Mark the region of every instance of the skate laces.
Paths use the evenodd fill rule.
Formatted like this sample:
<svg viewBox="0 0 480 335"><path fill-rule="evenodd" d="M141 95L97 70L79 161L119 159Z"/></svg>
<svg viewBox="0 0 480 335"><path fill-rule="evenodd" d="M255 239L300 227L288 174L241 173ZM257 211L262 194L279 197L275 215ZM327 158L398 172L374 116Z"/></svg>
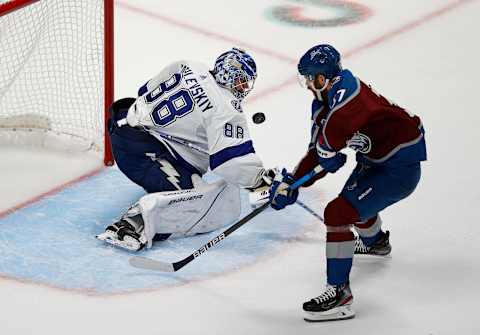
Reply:
<svg viewBox="0 0 480 335"><path fill-rule="evenodd" d="M356 237L355 240L355 250L356 252L367 253L369 251L369 247L368 247L363 243L359 237Z"/></svg>
<svg viewBox="0 0 480 335"><path fill-rule="evenodd" d="M333 298L335 298L336 294L336 287L331 285L327 285L326 288L325 292L324 292L319 296L315 298L311 299L313 300L317 303L321 303Z"/></svg>

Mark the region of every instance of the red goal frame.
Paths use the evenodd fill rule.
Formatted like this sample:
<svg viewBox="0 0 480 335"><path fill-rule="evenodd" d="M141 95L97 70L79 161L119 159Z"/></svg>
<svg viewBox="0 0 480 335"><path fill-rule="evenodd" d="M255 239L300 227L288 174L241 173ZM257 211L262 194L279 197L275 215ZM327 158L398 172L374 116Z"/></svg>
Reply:
<svg viewBox="0 0 480 335"><path fill-rule="evenodd" d="M104 66L104 143L104 156L103 160L105 165L110 166L114 163L113 157L107 126L108 110L114 99L114 0L103 0L104 4L104 57L105 61ZM12 0L0 5L0 16L3 16L39 1L45 1L43 0Z"/></svg>

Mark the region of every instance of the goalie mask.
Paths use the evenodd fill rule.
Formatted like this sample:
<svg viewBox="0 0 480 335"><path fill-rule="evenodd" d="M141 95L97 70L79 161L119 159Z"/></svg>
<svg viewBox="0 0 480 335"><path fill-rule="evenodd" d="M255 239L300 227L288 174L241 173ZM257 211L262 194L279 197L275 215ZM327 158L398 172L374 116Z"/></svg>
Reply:
<svg viewBox="0 0 480 335"><path fill-rule="evenodd" d="M212 72L217 83L221 86L230 90L235 97L240 100L246 97L253 88L255 80L257 76L256 65L252 57L243 50L236 48L232 48L232 49L222 54L216 59L213 71Z"/></svg>

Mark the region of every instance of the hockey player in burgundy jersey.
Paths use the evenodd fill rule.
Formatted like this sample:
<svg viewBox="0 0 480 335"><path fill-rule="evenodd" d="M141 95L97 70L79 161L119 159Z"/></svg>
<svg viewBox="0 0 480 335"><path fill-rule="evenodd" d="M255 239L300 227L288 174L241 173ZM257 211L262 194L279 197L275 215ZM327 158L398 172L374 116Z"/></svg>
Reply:
<svg viewBox="0 0 480 335"><path fill-rule="evenodd" d="M404 109L388 100L341 66L340 55L334 47L324 44L313 47L302 56L298 65L300 78L306 87L313 93L311 141L307 152L292 174L283 171L283 180L274 182L271 189L270 198L275 209L281 209L297 200L298 191L289 191L287 186L319 164L324 170L308 186L328 173L334 173L346 163L346 155L340 151L348 146L356 151L357 165L346 182L339 196L330 202L325 209L324 218L327 230L326 245L327 269L327 288L321 295L303 304L306 321L321 321L352 318L355 314L351 306L353 299L349 285L349 275L354 254L386 255L390 253L389 232L382 231L379 213L386 208L411 194L418 184L421 173L420 162L426 160L426 149L423 126L419 117L410 114ZM359 238L355 239L352 227L357 231Z"/></svg>

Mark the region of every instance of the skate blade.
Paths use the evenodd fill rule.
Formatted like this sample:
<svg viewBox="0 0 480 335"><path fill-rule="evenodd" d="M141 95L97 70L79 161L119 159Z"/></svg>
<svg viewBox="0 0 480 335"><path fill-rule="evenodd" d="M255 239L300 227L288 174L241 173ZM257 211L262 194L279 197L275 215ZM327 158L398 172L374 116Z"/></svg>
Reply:
<svg viewBox="0 0 480 335"><path fill-rule="evenodd" d="M329 311L323 312L312 312L304 311L305 313L304 320L308 322L321 322L341 320L351 319L355 317L355 312L350 305L343 306L337 307Z"/></svg>
<svg viewBox="0 0 480 335"><path fill-rule="evenodd" d="M131 251L137 251L141 248L140 244L136 241L131 240L129 239L122 241L117 239L115 235L113 233L109 232L104 232L104 233L97 235L96 236L97 239L111 245Z"/></svg>
<svg viewBox="0 0 480 335"><path fill-rule="evenodd" d="M390 253L386 254L382 254L366 253L356 253L356 252L354 253L355 257L360 256L374 257L381 258L392 258L392 255Z"/></svg>

